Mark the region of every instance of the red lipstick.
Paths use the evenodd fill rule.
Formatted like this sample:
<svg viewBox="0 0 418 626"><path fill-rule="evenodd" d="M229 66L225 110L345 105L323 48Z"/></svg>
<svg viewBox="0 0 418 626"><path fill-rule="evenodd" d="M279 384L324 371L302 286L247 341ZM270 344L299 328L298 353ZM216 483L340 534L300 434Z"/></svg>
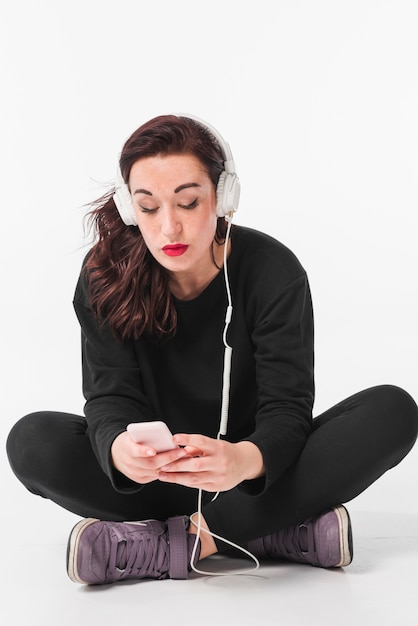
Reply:
<svg viewBox="0 0 418 626"><path fill-rule="evenodd" d="M184 244L171 244L163 247L162 249L165 254L172 257L179 256L183 255L187 250L189 246Z"/></svg>

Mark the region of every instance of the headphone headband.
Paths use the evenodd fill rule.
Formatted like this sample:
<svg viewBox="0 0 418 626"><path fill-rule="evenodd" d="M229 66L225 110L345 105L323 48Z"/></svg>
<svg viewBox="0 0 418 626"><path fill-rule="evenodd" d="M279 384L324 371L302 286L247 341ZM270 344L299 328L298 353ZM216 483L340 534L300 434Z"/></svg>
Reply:
<svg viewBox="0 0 418 626"><path fill-rule="evenodd" d="M197 117L189 114L173 114L177 117L184 117L195 121L208 129L218 142L220 146L224 160L224 169L221 173L218 182L216 191L217 197L217 213L218 217L225 217L229 216L237 210L239 201L240 191L240 183L237 175L235 171L235 165L229 145L215 128L211 125ZM121 217L126 226L138 226L130 192L128 186L124 181L118 165L115 183L114 201Z"/></svg>

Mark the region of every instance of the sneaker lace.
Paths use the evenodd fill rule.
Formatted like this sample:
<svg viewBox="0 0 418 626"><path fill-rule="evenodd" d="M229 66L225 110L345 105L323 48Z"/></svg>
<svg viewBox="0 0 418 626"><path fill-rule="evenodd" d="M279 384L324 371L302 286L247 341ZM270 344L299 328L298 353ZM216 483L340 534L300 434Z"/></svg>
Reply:
<svg viewBox="0 0 418 626"><path fill-rule="evenodd" d="M267 548L269 553L280 554L285 558L299 559L303 560L307 554L311 555L315 553L316 549L313 528L313 524L308 522L288 528L278 533L271 534L268 538L270 544Z"/></svg>
<svg viewBox="0 0 418 626"><path fill-rule="evenodd" d="M168 542L160 539L166 533L156 534L141 533L136 529L133 531L126 530L122 533L118 528L112 529L109 561L107 571L109 575L120 575L117 577L129 577L131 576L143 578L150 577L157 578L166 574L169 568L169 551Z"/></svg>

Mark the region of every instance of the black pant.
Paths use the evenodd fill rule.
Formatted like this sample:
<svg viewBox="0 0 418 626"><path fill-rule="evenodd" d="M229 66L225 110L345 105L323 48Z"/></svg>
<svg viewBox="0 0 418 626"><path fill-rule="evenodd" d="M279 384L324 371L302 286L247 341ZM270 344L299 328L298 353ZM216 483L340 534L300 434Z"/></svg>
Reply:
<svg viewBox="0 0 418 626"><path fill-rule="evenodd" d="M395 386L379 386L361 392L340 403L315 419L312 433L298 459L268 491L258 496L248 495L238 488L222 493L213 503L209 494L205 494L203 514L209 526L214 533L242 545L249 540L298 523L332 506L352 500L385 472L400 462L413 446L418 432L418 407L409 394ZM8 438L7 447L10 464L17 477L31 492L40 495L81 516L112 520L164 519L174 515L191 515L197 508L197 490L156 481L145 486L136 495L116 492L94 456L86 430L85 418L70 414L50 412L39 412L24 417L14 426ZM218 542L218 549L226 547Z"/></svg>

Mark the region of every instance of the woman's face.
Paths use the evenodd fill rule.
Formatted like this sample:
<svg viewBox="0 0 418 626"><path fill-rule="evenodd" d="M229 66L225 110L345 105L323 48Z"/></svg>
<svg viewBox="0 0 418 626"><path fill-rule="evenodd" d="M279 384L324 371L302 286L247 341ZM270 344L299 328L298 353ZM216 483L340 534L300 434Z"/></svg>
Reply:
<svg viewBox="0 0 418 626"><path fill-rule="evenodd" d="M179 277L182 273L196 277L203 276L209 271L213 271L213 264L210 250L215 234L217 222L216 209L216 192L209 176L199 159L190 153L177 155L162 155L140 159L131 168L129 179L129 186L139 229L150 252L161 265Z"/></svg>

